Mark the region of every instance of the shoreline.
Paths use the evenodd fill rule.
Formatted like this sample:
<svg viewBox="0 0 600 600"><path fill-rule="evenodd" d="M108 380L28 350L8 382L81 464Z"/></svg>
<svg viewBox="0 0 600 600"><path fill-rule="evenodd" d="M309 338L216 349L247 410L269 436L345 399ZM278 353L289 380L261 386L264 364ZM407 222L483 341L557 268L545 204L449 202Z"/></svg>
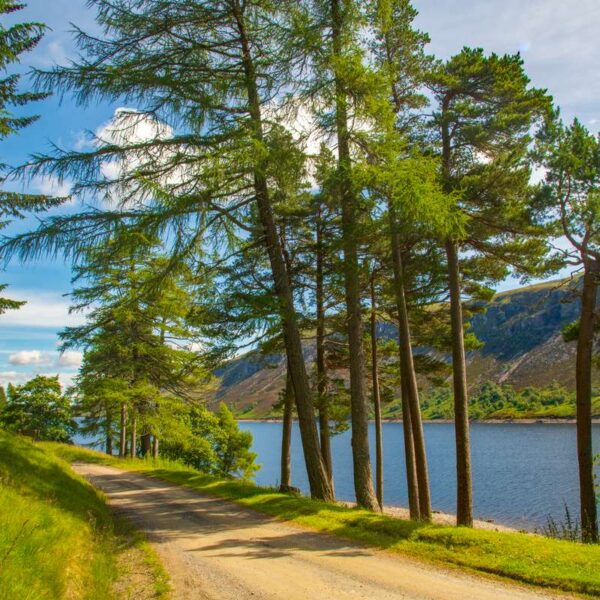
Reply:
<svg viewBox="0 0 600 600"><path fill-rule="evenodd" d="M477 529L510 533L524 533L532 535L538 535L535 530L525 529L520 529L508 525L504 525L491 519L487 520L474 518L473 523L473 528ZM384 505L382 513L388 516L404 520L410 520L410 516L409 509L405 507L388 505ZM456 515L433 510L432 513L432 523L439 525L450 526L456 526ZM356 507L355 503L347 501L337 501L337 504L352 508Z"/></svg>
<svg viewBox="0 0 600 600"><path fill-rule="evenodd" d="M470 424L531 424L559 424L572 425L576 424L576 418L547 418L498 419L471 420ZM235 417L238 422L255 423L281 423L284 419L277 417L253 418ZM426 424L453 424L455 420L449 419L433 419L425 420L421 421ZM391 419L382 419L382 423L402 423L403 419L393 418ZM592 419L592 424L596 425L600 425L600 417L596 417ZM369 423L374 423L374 419L369 419ZM297 417L292 420L297 423Z"/></svg>

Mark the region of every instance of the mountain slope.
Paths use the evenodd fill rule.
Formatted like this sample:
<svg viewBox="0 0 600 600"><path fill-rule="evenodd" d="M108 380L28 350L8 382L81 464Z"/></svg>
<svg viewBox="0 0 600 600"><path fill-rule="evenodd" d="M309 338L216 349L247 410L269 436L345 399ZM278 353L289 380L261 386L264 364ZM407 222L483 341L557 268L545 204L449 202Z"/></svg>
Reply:
<svg viewBox="0 0 600 600"><path fill-rule="evenodd" d="M472 330L484 344L483 348L469 354L469 379L472 387L479 387L488 381L512 385L518 389L530 386L544 386L556 382L571 388L574 382L575 344L566 344L560 335L563 326L577 319L580 304L563 280L521 288L496 295L483 312L472 319ZM264 358L254 353L250 353L229 362L218 374L221 378L221 384L216 396L216 401L225 401L238 415L265 416L277 402L281 391L285 384L285 363L283 356L273 355ZM305 347L305 357L309 366L314 360L314 345L307 343Z"/></svg>

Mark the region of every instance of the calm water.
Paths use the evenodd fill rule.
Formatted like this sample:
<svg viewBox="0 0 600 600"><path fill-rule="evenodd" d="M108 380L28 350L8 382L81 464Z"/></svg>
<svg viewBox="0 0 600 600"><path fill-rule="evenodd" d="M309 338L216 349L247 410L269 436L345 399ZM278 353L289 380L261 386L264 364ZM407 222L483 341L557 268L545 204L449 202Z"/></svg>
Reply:
<svg viewBox="0 0 600 600"><path fill-rule="evenodd" d="M471 434L475 516L520 528L532 529L545 525L549 514L558 520L563 520L565 503L576 513L578 489L575 426L564 424L472 424ZM427 423L425 428L433 508L443 512L455 513L454 441L453 424ZM407 506L402 424L387 422L384 426L384 492L386 505ZM241 422L240 428L251 431L261 467L256 476L256 482L262 485L276 485L279 481L281 423ZM350 431L333 438L332 443L336 494L340 500L354 500L350 443ZM292 443L292 484L307 492L308 484L302 456L298 426L295 422ZM594 425L595 452L600 451L600 425ZM374 426L371 424L371 447L374 448Z"/></svg>

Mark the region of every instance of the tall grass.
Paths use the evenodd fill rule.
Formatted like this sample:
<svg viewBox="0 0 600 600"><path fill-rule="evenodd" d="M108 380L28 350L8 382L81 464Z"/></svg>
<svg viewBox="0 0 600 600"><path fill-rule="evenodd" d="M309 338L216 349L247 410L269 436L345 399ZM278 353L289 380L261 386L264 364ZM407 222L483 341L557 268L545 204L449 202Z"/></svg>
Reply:
<svg viewBox="0 0 600 600"><path fill-rule="evenodd" d="M29 441L0 431L0 596L2 600L77 598L109 599L111 585L116 576L116 567L112 554L111 538L112 516L102 497L85 481L73 473L68 464L56 457L44 452Z"/></svg>
<svg viewBox="0 0 600 600"><path fill-rule="evenodd" d="M132 568L147 571L147 584L152 585L156 599L168 595L168 578L156 556L141 533L134 531L129 523L115 517L109 508L103 495L82 478L75 474L68 463L42 444L34 444L26 439L0 431L0 600L44 600L85 599L102 600L114 598L113 583ZM137 549L134 565L124 563L128 549ZM133 589L131 597L137 597Z"/></svg>

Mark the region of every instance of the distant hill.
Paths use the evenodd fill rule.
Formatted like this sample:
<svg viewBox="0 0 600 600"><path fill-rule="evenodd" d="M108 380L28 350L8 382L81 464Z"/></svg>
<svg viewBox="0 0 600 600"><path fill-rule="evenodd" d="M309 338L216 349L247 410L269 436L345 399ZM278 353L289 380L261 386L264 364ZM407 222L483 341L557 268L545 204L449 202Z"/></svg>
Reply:
<svg viewBox="0 0 600 600"><path fill-rule="evenodd" d="M555 382L570 388L574 385L575 344L562 342L561 331L563 326L577 319L580 305L563 281L556 281L498 293L487 307L486 311L473 317L471 324L473 331L484 344L483 348L470 353L468 357L469 380L472 387L477 388L489 381L513 385L517 390L529 386L545 386ZM214 401L224 401L240 416L265 417L277 401L285 382L285 362L282 355L262 356L256 353L249 353L231 361L216 374L222 379ZM305 358L309 366L314 360L314 345L306 343Z"/></svg>

